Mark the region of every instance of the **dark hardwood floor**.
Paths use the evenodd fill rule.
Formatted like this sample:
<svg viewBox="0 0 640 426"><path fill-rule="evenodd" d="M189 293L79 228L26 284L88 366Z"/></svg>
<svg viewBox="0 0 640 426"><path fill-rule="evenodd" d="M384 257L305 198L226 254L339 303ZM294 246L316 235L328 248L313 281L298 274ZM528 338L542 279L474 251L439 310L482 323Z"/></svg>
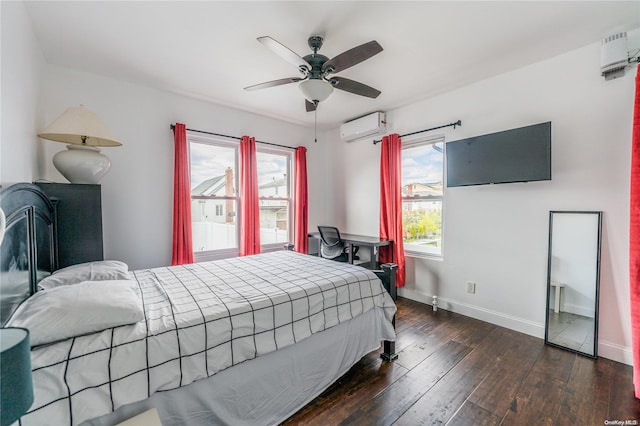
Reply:
<svg viewBox="0 0 640 426"><path fill-rule="evenodd" d="M337 382L287 421L285 425L336 425L340 424L371 425L573 425L640 424L640 401L633 397L632 367L603 358L595 360L545 345L543 340L444 310L433 312L431 307L408 299L399 298L396 324L398 360L392 363L381 361L378 351L368 354ZM604 422L617 420L622 423Z"/></svg>

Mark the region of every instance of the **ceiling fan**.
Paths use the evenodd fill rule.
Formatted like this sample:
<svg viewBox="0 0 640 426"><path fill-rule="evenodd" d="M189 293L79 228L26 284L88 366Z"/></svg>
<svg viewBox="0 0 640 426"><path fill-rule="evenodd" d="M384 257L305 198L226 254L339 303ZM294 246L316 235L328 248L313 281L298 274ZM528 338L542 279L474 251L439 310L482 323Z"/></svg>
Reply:
<svg viewBox="0 0 640 426"><path fill-rule="evenodd" d="M258 41L282 58L298 67L303 76L286 78L262 83L246 87L245 90L255 90L292 83L301 82L299 86L305 97L305 105L308 112L315 111L319 102L324 101L332 92L334 88L375 99L381 92L376 89L359 82L342 77L330 75L340 72L357 64L377 54L383 50L379 43L374 40L348 50L330 59L323 55L318 53L323 44L323 37L316 35L308 38L308 44L314 53L301 57L297 54L271 37L265 36L257 38Z"/></svg>

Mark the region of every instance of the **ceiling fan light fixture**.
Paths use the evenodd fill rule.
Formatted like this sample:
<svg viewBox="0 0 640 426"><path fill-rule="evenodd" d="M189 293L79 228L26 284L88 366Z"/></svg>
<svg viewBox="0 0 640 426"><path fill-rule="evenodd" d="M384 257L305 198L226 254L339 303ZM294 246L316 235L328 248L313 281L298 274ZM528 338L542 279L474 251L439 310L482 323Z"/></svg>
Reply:
<svg viewBox="0 0 640 426"><path fill-rule="evenodd" d="M327 99L329 95L333 92L333 85L325 80L315 79L311 79L303 81L298 85L300 89L308 100L315 102L321 102Z"/></svg>

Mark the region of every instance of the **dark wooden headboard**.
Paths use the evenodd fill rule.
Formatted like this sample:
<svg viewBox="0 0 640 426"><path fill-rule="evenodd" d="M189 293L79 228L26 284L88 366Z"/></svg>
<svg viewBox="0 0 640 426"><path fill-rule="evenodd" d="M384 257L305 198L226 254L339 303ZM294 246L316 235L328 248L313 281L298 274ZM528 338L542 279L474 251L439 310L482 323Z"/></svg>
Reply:
<svg viewBox="0 0 640 426"><path fill-rule="evenodd" d="M57 269L57 250L56 209L44 192L38 186L28 183L18 183L0 191L0 205L6 216L6 231L0 247L0 324L4 325L8 318L22 302L36 291L36 285L41 279Z"/></svg>

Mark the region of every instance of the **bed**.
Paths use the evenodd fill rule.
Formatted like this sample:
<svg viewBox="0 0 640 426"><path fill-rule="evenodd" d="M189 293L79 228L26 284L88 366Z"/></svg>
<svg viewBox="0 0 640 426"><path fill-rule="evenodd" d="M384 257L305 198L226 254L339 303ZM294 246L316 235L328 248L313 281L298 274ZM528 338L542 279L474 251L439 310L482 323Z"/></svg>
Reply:
<svg viewBox="0 0 640 426"><path fill-rule="evenodd" d="M21 424L79 424L112 425L155 407L164 426L175 424L277 424L289 417L331 385L364 355L379 348L384 340L383 359L394 360L395 265L387 265L379 272L286 250L213 262L130 271L119 262L98 262L56 271L56 206L33 184L15 184L0 193L0 204L7 216L7 231L1 247L0 315L4 326L22 326L30 329L35 400L29 412L21 418Z"/></svg>

